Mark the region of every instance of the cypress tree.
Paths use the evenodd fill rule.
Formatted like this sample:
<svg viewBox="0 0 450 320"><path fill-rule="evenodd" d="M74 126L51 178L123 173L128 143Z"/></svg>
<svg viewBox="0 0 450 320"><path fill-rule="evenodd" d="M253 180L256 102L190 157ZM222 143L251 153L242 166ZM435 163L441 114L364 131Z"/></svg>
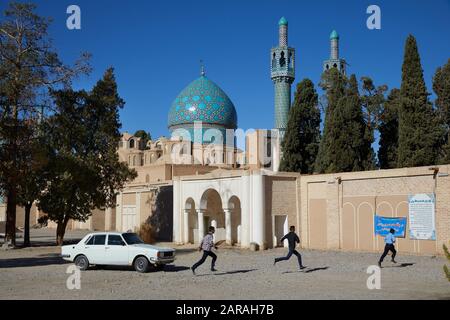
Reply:
<svg viewBox="0 0 450 320"><path fill-rule="evenodd" d="M345 95L345 90L346 78L335 68L333 68L323 74L321 84L322 89L326 91L326 101L327 105L326 107L323 131L315 164L315 172L322 173L334 171L332 165L335 161L335 157L333 154L333 134L336 132L333 129L335 125L334 112L337 109L339 100Z"/></svg>
<svg viewBox="0 0 450 320"><path fill-rule="evenodd" d="M375 168L374 158L374 153L371 145L373 141L373 136L369 128L366 124L364 120L356 76L352 75L349 80L346 96L341 103L342 107L337 110L337 116L342 112L342 117L340 125L338 126L339 132L336 132L337 136L337 143L335 147L338 155L337 159L337 171L355 171L370 170Z"/></svg>
<svg viewBox="0 0 450 320"><path fill-rule="evenodd" d="M433 89L437 96L435 103L441 121L444 125L444 129L443 142L444 145L441 151L441 163L448 164L450 163L450 58L447 63L442 67L438 68L433 78Z"/></svg>
<svg viewBox="0 0 450 320"><path fill-rule="evenodd" d="M318 150L320 137L320 111L318 107L318 97L312 81L308 79L305 79L298 84L293 105L289 113L289 117L287 126L287 130L282 144L283 156L280 166L280 171L295 172L299 172L303 174L311 174L314 170L314 165Z"/></svg>
<svg viewBox="0 0 450 320"><path fill-rule="evenodd" d="M323 136L319 150L319 155L316 165L317 171L325 173L357 171L372 169L373 165L373 159L374 157L363 116L357 81L354 75L348 80L336 70L332 69L325 77L324 85L327 91L328 105L327 109Z"/></svg>
<svg viewBox="0 0 450 320"><path fill-rule="evenodd" d="M424 166L438 163L440 141L443 134L442 129L435 112L428 98L428 93L425 84L416 40L411 34L406 41L403 65L402 68L402 80L400 94L399 127L398 160L398 167Z"/></svg>
<svg viewBox="0 0 450 320"><path fill-rule="evenodd" d="M398 136L398 113L400 101L400 90L393 88L391 91L386 102L385 103L383 113L380 120L379 133L380 131L380 138L378 156L380 167L382 169L388 169L397 168Z"/></svg>

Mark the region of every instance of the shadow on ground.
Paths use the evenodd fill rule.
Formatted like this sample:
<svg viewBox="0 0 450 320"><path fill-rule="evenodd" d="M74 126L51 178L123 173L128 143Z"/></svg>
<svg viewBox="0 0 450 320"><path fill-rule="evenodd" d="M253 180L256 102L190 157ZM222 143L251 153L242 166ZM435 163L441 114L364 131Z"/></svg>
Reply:
<svg viewBox="0 0 450 320"><path fill-rule="evenodd" d="M209 276L213 275L215 276L226 275L242 273L247 273L252 272L258 270L256 269L250 269L246 270L238 270L226 272L216 273L212 273L196 275L199 276Z"/></svg>
<svg viewBox="0 0 450 320"><path fill-rule="evenodd" d="M402 268L409 267L415 265L415 263L400 263L402 264L398 264L390 266L382 266L382 268Z"/></svg>
<svg viewBox="0 0 450 320"><path fill-rule="evenodd" d="M326 270L330 268L327 266L326 267L322 267L314 268L303 270L293 271L289 271L283 272L283 274L296 273L309 273L319 271Z"/></svg>
<svg viewBox="0 0 450 320"><path fill-rule="evenodd" d="M133 266L114 266L110 265L108 266L104 266L96 265L98 266L93 266L88 269L88 271L102 270L115 271L131 271L136 272ZM150 268L149 273L156 272L177 272L184 271L190 269L189 267L183 266L167 265L161 270L157 270L151 267Z"/></svg>
<svg viewBox="0 0 450 320"><path fill-rule="evenodd" d="M42 255L38 257L28 258L0 259L0 268L6 268L27 267L43 266L54 265L60 265L64 264L69 263L61 258L58 254L48 254L46 255Z"/></svg>

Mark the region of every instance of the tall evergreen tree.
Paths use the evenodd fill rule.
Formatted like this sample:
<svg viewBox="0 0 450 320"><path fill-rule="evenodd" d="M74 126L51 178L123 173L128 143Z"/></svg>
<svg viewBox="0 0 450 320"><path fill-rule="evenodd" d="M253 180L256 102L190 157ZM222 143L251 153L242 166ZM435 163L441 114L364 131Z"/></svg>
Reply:
<svg viewBox="0 0 450 320"><path fill-rule="evenodd" d="M7 200L7 209L5 243L15 244L16 216L16 207L18 203L18 188L25 176L21 174L27 170L29 155L32 151L28 142L33 137L34 133L30 128L29 123L37 114L48 90L47 89L69 84L76 75L89 72L89 67L87 63L88 55L84 54L80 60L72 67L68 67L61 62L49 39L48 30L51 19L36 15L36 6L32 4L11 2L4 12L0 25L0 94L1 98L0 105L0 140L2 144L0 151L0 187L3 191Z"/></svg>
<svg viewBox="0 0 450 320"><path fill-rule="evenodd" d="M335 110L337 109L339 100L345 95L346 78L335 68L333 68L323 73L320 85L321 85L322 89L326 91L326 101L324 125L315 164L315 172L322 173L334 171L333 164L336 158L333 152L334 135Z"/></svg>
<svg viewBox="0 0 450 320"><path fill-rule="evenodd" d="M362 84L362 90L361 99L362 109L365 125L366 123L366 131L365 136L368 144L366 146L367 159L364 167L367 170L374 170L378 165L376 156L372 146L375 140L375 130L379 129L380 121L385 100L384 96L387 89L387 85L376 86L370 77L365 76L361 78Z"/></svg>
<svg viewBox="0 0 450 320"><path fill-rule="evenodd" d="M444 129L443 146L441 154L441 163L450 164L450 58L447 63L443 67L439 67L436 72L433 78L433 89L437 96L435 103L441 121L444 125Z"/></svg>
<svg viewBox="0 0 450 320"><path fill-rule="evenodd" d="M442 127L436 114L428 98L429 94L426 88L419 54L416 40L411 34L406 40L403 65L402 68L402 80L400 92L399 129L398 160L398 167L406 167L432 165L438 163L440 144L443 133Z"/></svg>
<svg viewBox="0 0 450 320"><path fill-rule="evenodd" d="M367 170L373 168L373 159L374 157L363 116L357 81L354 75L348 80L336 70L332 69L325 75L323 86L327 93L328 103L323 136L321 142L316 170L325 173L340 172L358 171Z"/></svg>
<svg viewBox="0 0 450 320"><path fill-rule="evenodd" d="M56 108L56 114L48 121L49 125L47 135L51 149L46 187L39 198L38 207L48 215L49 219L57 222L57 245L62 244L67 224L70 220L84 221L89 218L93 209L114 206L116 192L121 189L126 181L136 177L136 172L129 169L125 163L119 161L117 149L121 136L119 130L121 125L119 119L119 110L124 104L117 91L117 86L112 69L108 69L104 76L95 86L91 92L66 90L61 90L54 92Z"/></svg>
<svg viewBox="0 0 450 320"><path fill-rule="evenodd" d="M384 105L383 113L381 115L379 128L380 136L378 156L379 164L381 169L391 169L397 167L398 159L398 113L400 102L400 90L393 88L391 91Z"/></svg>
<svg viewBox="0 0 450 320"><path fill-rule="evenodd" d="M305 79L298 84L293 105L289 113L289 116L286 133L282 144L283 156L280 166L280 171L295 172L299 172L303 174L311 174L314 170L314 165L318 150L320 138L320 111L318 107L318 97L312 81L308 79Z"/></svg>

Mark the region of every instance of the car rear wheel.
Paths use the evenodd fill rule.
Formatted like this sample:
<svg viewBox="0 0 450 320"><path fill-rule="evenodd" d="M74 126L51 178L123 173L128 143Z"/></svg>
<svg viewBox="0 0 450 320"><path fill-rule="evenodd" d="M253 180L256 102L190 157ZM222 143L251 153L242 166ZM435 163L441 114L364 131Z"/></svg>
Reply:
<svg viewBox="0 0 450 320"><path fill-rule="evenodd" d="M88 269L89 265L89 262L86 256L82 255L80 255L76 257L74 262L75 264L79 269L84 271Z"/></svg>
<svg viewBox="0 0 450 320"><path fill-rule="evenodd" d="M140 273L144 273L148 271L149 267L149 262L146 257L140 256L142 257L137 257L134 262L134 267L136 271Z"/></svg>

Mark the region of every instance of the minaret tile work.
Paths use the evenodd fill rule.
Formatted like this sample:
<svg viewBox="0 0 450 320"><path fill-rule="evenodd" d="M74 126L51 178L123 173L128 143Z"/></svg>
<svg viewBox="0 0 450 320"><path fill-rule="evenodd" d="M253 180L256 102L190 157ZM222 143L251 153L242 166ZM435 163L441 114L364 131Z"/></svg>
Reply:
<svg viewBox="0 0 450 320"><path fill-rule="evenodd" d="M283 16L279 21L279 46L271 49L271 79L273 80L275 89L275 129L279 130L280 138L282 141L286 130L289 112L291 104L291 86L295 78L295 49L288 46L288 22Z"/></svg>
<svg viewBox="0 0 450 320"><path fill-rule="evenodd" d="M330 36L330 57L329 59L324 61L323 66L323 70L324 72L332 68L336 68L345 75L346 73L346 63L345 59L343 59L339 58L339 37L338 33L334 30L333 30Z"/></svg>

